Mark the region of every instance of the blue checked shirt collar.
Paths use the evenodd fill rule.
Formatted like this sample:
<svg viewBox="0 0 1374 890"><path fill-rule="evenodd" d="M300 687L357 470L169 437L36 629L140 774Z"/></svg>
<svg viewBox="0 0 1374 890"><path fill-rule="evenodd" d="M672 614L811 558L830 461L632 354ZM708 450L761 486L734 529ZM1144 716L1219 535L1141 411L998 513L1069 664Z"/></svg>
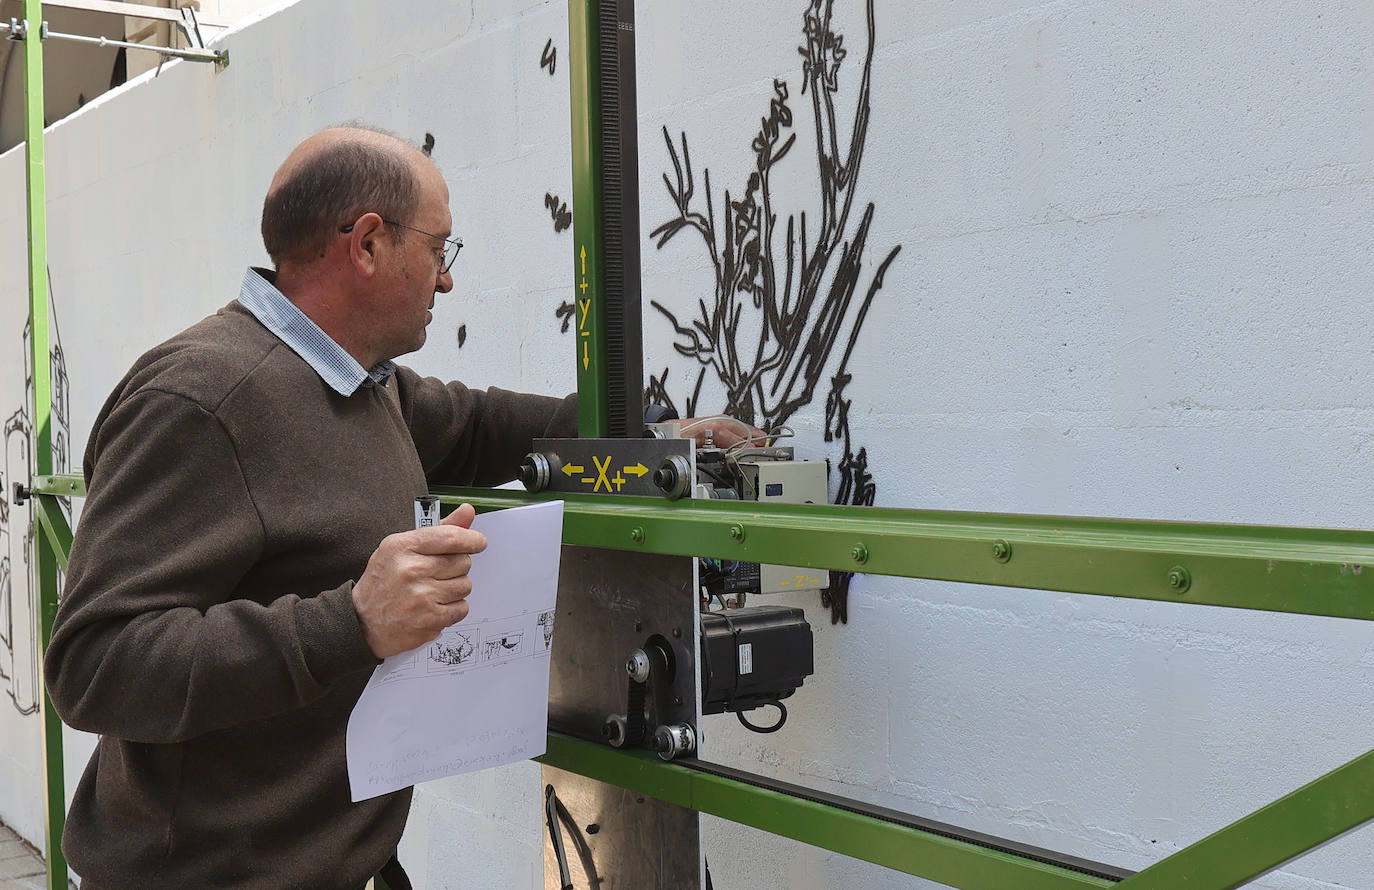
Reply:
<svg viewBox="0 0 1374 890"><path fill-rule="evenodd" d="M397 370L391 361L384 361L366 371L352 356L308 318L304 313L274 286L275 273L265 269L251 268L245 274L238 299L266 328L278 337L314 369L326 384L343 396L351 396L361 387L383 385Z"/></svg>

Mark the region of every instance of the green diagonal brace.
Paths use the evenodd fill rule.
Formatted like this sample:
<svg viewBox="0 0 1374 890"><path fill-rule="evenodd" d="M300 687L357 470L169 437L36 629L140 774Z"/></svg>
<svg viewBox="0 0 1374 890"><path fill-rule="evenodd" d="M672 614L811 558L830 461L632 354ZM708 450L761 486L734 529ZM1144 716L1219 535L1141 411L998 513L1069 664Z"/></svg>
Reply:
<svg viewBox="0 0 1374 890"><path fill-rule="evenodd" d="M40 495L34 498L34 511L40 527L44 532L46 541L59 570L66 571L72 543L72 532L56 498L49 495Z"/></svg>
<svg viewBox="0 0 1374 890"><path fill-rule="evenodd" d="M1078 890L1119 886L1115 882L885 821L864 815L660 761L650 752L620 750L550 732L547 752L539 762L675 804L965 890Z"/></svg>
<svg viewBox="0 0 1374 890"><path fill-rule="evenodd" d="M1371 751L1246 817L1142 871L1116 886L1126 890L1232 890L1270 871L1325 842L1374 819L1374 751Z"/></svg>
<svg viewBox="0 0 1374 890"><path fill-rule="evenodd" d="M1065 517L986 514L844 506L792 505L597 495L532 495L521 492L435 488L448 504L468 501L483 510L560 498L565 501L564 542L568 544L974 583L1368 620L1374 619L1374 533L1355 531Z"/></svg>

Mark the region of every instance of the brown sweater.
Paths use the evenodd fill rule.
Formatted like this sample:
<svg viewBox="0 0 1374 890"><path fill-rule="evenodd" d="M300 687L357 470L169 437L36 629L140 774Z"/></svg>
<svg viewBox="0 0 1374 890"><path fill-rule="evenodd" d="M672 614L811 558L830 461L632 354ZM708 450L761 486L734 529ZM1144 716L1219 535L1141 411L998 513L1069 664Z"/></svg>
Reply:
<svg viewBox="0 0 1374 890"><path fill-rule="evenodd" d="M53 704L68 725L102 735L70 808L63 849L74 869L94 885L115 890L230 888L357 890L390 857L403 831L411 792L351 804L345 764L346 719L377 661L364 641L351 600L352 585L383 536L413 527L413 500L431 481L483 485L508 481L535 436L570 434L575 427L575 401L471 389L401 369L386 386L362 388L347 398L330 389L305 362L236 302L143 356L111 395L93 426L84 462L88 489L45 669Z"/></svg>

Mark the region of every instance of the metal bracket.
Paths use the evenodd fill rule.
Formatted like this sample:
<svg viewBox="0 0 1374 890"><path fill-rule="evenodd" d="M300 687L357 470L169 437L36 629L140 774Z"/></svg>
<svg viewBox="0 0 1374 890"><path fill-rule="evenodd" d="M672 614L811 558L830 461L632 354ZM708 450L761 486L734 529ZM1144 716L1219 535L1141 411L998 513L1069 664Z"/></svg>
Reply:
<svg viewBox="0 0 1374 890"><path fill-rule="evenodd" d="M205 50L205 43L200 31L194 8L188 6L180 9L181 21L176 24L182 32L191 48Z"/></svg>
<svg viewBox="0 0 1374 890"><path fill-rule="evenodd" d="M0 26L5 28L9 31L8 39L16 41L22 41L26 39L27 29L27 22L11 16L8 23ZM39 36L43 36L41 31Z"/></svg>

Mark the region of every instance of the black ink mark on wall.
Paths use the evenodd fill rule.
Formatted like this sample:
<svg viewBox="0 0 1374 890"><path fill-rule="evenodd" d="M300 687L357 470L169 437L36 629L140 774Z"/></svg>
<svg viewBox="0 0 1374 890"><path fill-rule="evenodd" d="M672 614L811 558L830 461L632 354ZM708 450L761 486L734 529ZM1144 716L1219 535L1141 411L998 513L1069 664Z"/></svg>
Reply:
<svg viewBox="0 0 1374 890"><path fill-rule="evenodd" d="M421 151L427 156L431 156L435 143L435 138L432 133L426 132L424 140L421 147Z"/></svg>
<svg viewBox="0 0 1374 890"><path fill-rule="evenodd" d="M675 352L701 365L685 416L694 416L704 374L710 370L727 390L723 412L771 430L787 423L796 411L812 402L818 385L827 379L825 438L844 445L836 503L872 505L877 495L865 447L855 452L844 390L853 377L847 369L868 312L901 245L890 248L863 285L866 247L876 207L870 201L851 225L854 198L867 138L875 26L873 0L866 0L867 44L850 129L843 133L835 114L840 68L848 53L841 36L831 28L834 0L809 0L803 14L801 95L810 94L819 185L815 210L788 215L779 253L778 218L772 207L773 176L796 143L788 82L775 78L767 112L750 142L755 164L742 188L723 190L718 216L708 167L703 169L704 214L696 203L696 185L686 134L682 133L680 152L665 127L662 131L673 170L662 178L677 213L650 233L658 249L685 230L698 234L716 271L712 297L699 299L695 316L681 316L655 300L651 304L670 322L676 335ZM847 596L852 573L832 573L830 591L823 596L833 623L847 621ZM667 405L667 371L651 379L645 397Z"/></svg>
<svg viewBox="0 0 1374 890"><path fill-rule="evenodd" d="M540 64L542 68L547 68L550 76L554 75L556 68L556 48L553 44L551 38L549 38L541 54Z"/></svg>
<svg viewBox="0 0 1374 890"><path fill-rule="evenodd" d="M559 233L569 228L572 223L572 214L566 202L562 201L559 197L551 193L546 193L544 201L545 206L550 210L554 225L554 233Z"/></svg>
<svg viewBox="0 0 1374 890"><path fill-rule="evenodd" d="M38 664L39 650L36 638L38 595L36 568L33 563L36 526L32 514L32 502L17 506L10 502L15 482L27 482L35 468L30 453L36 409L30 327L26 322L21 339L25 378L24 403L7 416L3 428L4 463L0 463L0 678L15 709L24 716L38 713L40 692ZM51 420L54 472L64 473L70 470L70 386L52 292L50 326ZM58 501L69 523L71 515L70 498Z"/></svg>
<svg viewBox="0 0 1374 890"><path fill-rule="evenodd" d="M460 349L464 346L467 337L466 324L461 324L457 329L457 344Z"/></svg>
<svg viewBox="0 0 1374 890"><path fill-rule="evenodd" d="M550 192L545 194L544 205L551 213L555 233L560 233L571 227L573 216L566 203L557 196ZM575 305L569 301L563 301L555 310L555 317L560 320L560 333L567 333L570 329L570 325L575 312Z"/></svg>
<svg viewBox="0 0 1374 890"><path fill-rule="evenodd" d="M575 312L575 306L572 302L564 301L555 309L555 314L557 318L561 319L561 324L560 333L566 333L569 331L571 322Z"/></svg>

